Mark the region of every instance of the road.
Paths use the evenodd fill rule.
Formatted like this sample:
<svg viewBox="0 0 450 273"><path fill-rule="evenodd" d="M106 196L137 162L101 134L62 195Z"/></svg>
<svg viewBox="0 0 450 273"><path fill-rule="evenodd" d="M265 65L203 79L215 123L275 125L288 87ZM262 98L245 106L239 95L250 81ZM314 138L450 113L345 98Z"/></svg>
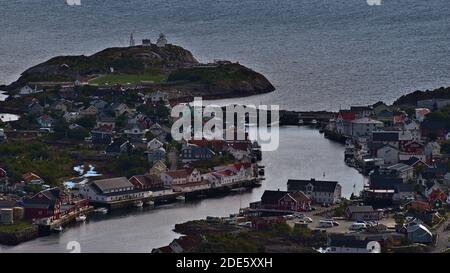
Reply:
<svg viewBox="0 0 450 273"><path fill-rule="evenodd" d="M450 218L448 218L445 223L442 224L436 231L438 238L436 245L431 252L436 253L440 253L448 249L450 245L449 239L450 235L450 229L445 230L447 226L450 225Z"/></svg>

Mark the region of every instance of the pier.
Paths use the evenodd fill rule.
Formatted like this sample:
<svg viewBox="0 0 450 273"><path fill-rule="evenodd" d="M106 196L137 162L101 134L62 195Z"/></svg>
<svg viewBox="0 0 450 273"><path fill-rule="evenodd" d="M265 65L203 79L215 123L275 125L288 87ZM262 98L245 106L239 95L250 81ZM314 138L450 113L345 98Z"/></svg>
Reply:
<svg viewBox="0 0 450 273"><path fill-rule="evenodd" d="M94 207L93 206L90 206L71 212L62 216L61 218L53 220L49 220L48 222L43 222L37 223L38 228L40 236L41 235L46 235L51 233L54 228L67 225L75 221L76 217L77 217L81 214L83 214L87 215L93 211Z"/></svg>

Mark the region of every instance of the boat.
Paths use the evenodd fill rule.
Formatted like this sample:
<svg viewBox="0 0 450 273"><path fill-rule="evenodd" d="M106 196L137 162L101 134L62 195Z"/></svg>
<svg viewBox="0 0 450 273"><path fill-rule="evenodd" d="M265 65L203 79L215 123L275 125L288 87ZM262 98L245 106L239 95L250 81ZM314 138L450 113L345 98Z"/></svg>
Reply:
<svg viewBox="0 0 450 273"><path fill-rule="evenodd" d="M59 232L58 233L63 231L63 227L61 226L56 226L58 227L54 227L52 230L55 232Z"/></svg>
<svg viewBox="0 0 450 273"><path fill-rule="evenodd" d="M185 201L185 196L180 196L182 195L176 197L177 202L178 201Z"/></svg>
<svg viewBox="0 0 450 273"><path fill-rule="evenodd" d="M150 201L146 201L145 204L148 206L153 207L155 205L154 201L148 200Z"/></svg>
<svg viewBox="0 0 450 273"><path fill-rule="evenodd" d="M94 211L97 213L106 214L108 213L108 209L103 207L99 208L98 208Z"/></svg>
<svg viewBox="0 0 450 273"><path fill-rule="evenodd" d="M136 207L143 207L143 205L144 203L140 200L136 201L135 201L133 205Z"/></svg>
<svg viewBox="0 0 450 273"><path fill-rule="evenodd" d="M82 214L80 214L75 218L77 222L82 222L86 221L87 218L86 215Z"/></svg>

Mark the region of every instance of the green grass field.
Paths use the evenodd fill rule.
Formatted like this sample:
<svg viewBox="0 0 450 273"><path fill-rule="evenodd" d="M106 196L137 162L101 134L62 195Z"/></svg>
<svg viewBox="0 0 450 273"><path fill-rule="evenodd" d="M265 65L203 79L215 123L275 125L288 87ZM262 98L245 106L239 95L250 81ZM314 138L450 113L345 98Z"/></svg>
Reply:
<svg viewBox="0 0 450 273"><path fill-rule="evenodd" d="M130 74L112 74L108 75L103 75L89 81L90 84L95 85L103 85L107 84L111 85L118 84L139 83L143 81L152 81L156 83L158 83L166 79L166 76L162 75L163 74L150 75L142 74L144 75Z"/></svg>
<svg viewBox="0 0 450 273"><path fill-rule="evenodd" d="M15 223L10 225L4 224L0 224L0 233L12 233L20 231L28 228L31 227L31 224L25 221L16 221Z"/></svg>

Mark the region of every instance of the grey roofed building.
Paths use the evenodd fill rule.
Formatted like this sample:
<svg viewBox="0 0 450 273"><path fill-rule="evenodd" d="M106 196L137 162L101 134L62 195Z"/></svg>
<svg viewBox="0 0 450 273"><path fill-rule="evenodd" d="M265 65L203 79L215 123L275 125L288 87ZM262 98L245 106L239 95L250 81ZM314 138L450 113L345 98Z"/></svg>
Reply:
<svg viewBox="0 0 450 273"><path fill-rule="evenodd" d="M90 102L90 105L92 105L97 108L97 109L102 110L108 105L108 103L100 99L96 99L96 100Z"/></svg>
<svg viewBox="0 0 450 273"><path fill-rule="evenodd" d="M349 213L356 213L369 212L373 212L374 210L372 206L348 206L347 208Z"/></svg>
<svg viewBox="0 0 450 273"><path fill-rule="evenodd" d="M313 202L323 204L334 204L340 201L341 197L341 185L336 181L322 181L313 179L307 180L297 180L289 179L287 183L287 190L292 192L296 192L300 191L306 194Z"/></svg>
<svg viewBox="0 0 450 273"><path fill-rule="evenodd" d="M433 235L429 229L425 226L421 224L417 224L415 225L411 225L407 227L407 236L409 240L415 243L423 243L427 244L433 242Z"/></svg>
<svg viewBox="0 0 450 273"><path fill-rule="evenodd" d="M425 166L429 166L427 164L420 159L414 156L410 157L408 160L404 160L400 162L410 166L413 166L420 162L424 164Z"/></svg>
<svg viewBox="0 0 450 273"><path fill-rule="evenodd" d="M395 187L395 191L398 193L406 193L415 192L415 186L412 184L400 184Z"/></svg>
<svg viewBox="0 0 450 273"><path fill-rule="evenodd" d="M368 142L367 145L368 149L372 151L376 151L381 148L385 146L385 144L384 143L376 142Z"/></svg>
<svg viewBox="0 0 450 273"><path fill-rule="evenodd" d="M395 164L391 166L387 167L387 169L392 170L394 170L400 173L403 172L408 171L413 169L414 168L406 164L402 163L398 163L396 164Z"/></svg>
<svg viewBox="0 0 450 273"><path fill-rule="evenodd" d="M394 189L397 185L402 184L403 184L403 179L397 175L395 171L387 170L380 170L376 169L370 174L369 179L369 184L371 189Z"/></svg>
<svg viewBox="0 0 450 273"><path fill-rule="evenodd" d="M0 209L3 208L13 208L17 206L18 206L18 205L17 201L11 200L0 200Z"/></svg>
<svg viewBox="0 0 450 273"><path fill-rule="evenodd" d="M366 248L368 244L371 240L365 239L361 239L355 236L353 236L342 234L330 234L328 238L328 245L331 247L336 247L357 248L361 248L366 249Z"/></svg>
<svg viewBox="0 0 450 273"><path fill-rule="evenodd" d="M338 182L336 181L324 181L312 179L308 180L299 180L289 179L287 183L288 191L306 191L306 186L311 183L314 187L314 191L323 192L333 192L335 191L338 184Z"/></svg>
<svg viewBox="0 0 450 273"><path fill-rule="evenodd" d="M133 190L134 188L133 184L125 177L116 177L118 178L113 178L98 180L92 181L92 185L103 194L110 193L117 191L126 191Z"/></svg>
<svg viewBox="0 0 450 273"><path fill-rule="evenodd" d="M376 131L372 132L372 140L376 142L392 142L399 141L399 132L397 131Z"/></svg>
<svg viewBox="0 0 450 273"><path fill-rule="evenodd" d="M361 220L365 220L363 221L372 220L378 220L382 218L383 218L383 211L381 210L374 210L372 206L350 206L345 209L345 214L347 219L356 220L354 221Z"/></svg>

